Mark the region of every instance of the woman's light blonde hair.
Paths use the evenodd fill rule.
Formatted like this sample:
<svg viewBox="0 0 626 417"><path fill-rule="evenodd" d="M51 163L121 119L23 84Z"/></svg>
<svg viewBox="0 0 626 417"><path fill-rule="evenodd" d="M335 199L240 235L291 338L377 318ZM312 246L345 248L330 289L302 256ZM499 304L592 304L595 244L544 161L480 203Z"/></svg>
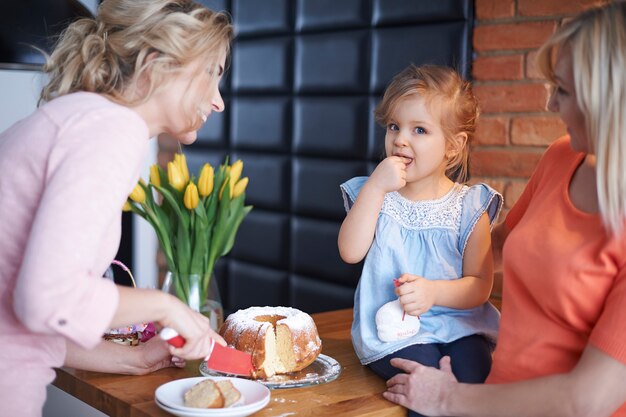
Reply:
<svg viewBox="0 0 626 417"><path fill-rule="evenodd" d="M190 0L104 0L98 9L97 17L93 19L83 18L71 24L62 34L54 50L43 69L50 79L41 94L40 103L69 93L84 91L102 94L121 104L132 105L145 101L162 85L166 75L179 71L184 66L198 59L205 59L209 64L213 73L217 78L219 61L228 55L233 32L229 16L214 12ZM149 72L149 84L141 96L128 94L128 89L133 89L141 75Z"/></svg>
<svg viewBox="0 0 626 417"><path fill-rule="evenodd" d="M623 233L626 216L626 40L626 2L620 1L611 3L585 11L565 24L543 45L538 54L538 65L545 77L554 83L553 52L565 46L571 49L574 82L578 106L584 115L590 152L596 155L597 187L600 214L606 229L615 234Z"/></svg>
<svg viewBox="0 0 626 417"><path fill-rule="evenodd" d="M384 127L389 123L392 114L401 101L410 96L417 95L425 98L431 106L436 100L441 106L441 124L444 135L452 151L446 166L446 175L455 182L465 183L469 177L469 162L470 144L474 135L479 114L479 108L470 83L462 78L455 70L449 67L432 65L415 66L411 64L392 79L375 111L375 117L377 122ZM467 134L467 140L461 142L453 139L460 133Z"/></svg>

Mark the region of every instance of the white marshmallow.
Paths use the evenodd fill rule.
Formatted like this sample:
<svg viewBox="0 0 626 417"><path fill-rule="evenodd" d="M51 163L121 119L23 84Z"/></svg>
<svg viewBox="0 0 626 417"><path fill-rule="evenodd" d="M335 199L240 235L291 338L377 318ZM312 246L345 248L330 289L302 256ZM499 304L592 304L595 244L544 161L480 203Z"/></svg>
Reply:
<svg viewBox="0 0 626 417"><path fill-rule="evenodd" d="M420 326L420 321L418 317L405 314L399 300L396 300L385 304L377 311L375 320L379 339L385 342L390 342L404 339L412 336L418 333Z"/></svg>

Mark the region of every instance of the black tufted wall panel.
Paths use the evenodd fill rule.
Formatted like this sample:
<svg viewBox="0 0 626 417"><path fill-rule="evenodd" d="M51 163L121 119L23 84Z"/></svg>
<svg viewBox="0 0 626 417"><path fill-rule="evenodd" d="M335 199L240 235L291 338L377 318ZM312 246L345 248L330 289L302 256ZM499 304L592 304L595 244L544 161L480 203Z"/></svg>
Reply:
<svg viewBox="0 0 626 417"><path fill-rule="evenodd" d="M362 265L347 265L339 258L336 241L339 228L345 214L338 184L354 176L369 174L382 156L384 131L373 120L373 110L390 78L410 63L432 63L453 65L465 75L469 74L473 12L473 0L197 0L215 10L226 10L231 13L237 32L230 69L220 86L227 106L225 112L212 115L193 146L186 149L190 169L196 171L207 160L216 167L227 154L244 161L244 174L250 178L246 201L255 206L242 225L231 255L219 263L216 271L226 309L230 311L254 305L288 305L312 312L351 307Z"/></svg>

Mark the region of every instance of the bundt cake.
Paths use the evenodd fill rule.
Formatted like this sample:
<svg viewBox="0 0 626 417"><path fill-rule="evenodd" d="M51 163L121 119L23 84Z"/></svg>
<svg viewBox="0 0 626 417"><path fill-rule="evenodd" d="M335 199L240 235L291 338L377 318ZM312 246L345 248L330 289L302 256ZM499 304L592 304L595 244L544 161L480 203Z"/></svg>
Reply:
<svg viewBox="0 0 626 417"><path fill-rule="evenodd" d="M306 367L316 359L321 350L321 342L314 322L311 316L297 309L286 307L251 307L244 310L240 310L228 316L219 332L226 341L228 345L237 349L251 354L257 378L267 378L277 374L283 374L298 371Z"/></svg>

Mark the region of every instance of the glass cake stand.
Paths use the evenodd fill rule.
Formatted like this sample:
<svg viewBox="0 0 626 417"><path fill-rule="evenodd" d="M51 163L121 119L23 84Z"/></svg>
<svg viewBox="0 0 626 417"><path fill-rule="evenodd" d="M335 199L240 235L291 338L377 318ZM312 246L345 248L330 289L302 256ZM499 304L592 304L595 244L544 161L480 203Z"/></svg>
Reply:
<svg viewBox="0 0 626 417"><path fill-rule="evenodd" d="M334 380L340 375L341 367L338 361L324 354L320 354L309 366L299 371L289 374L277 375L264 379L254 380L264 385L270 389L281 389L302 387L330 382ZM200 373L205 376L224 376L248 379L239 375L230 374L213 370L208 368L206 361L203 361L199 368Z"/></svg>

